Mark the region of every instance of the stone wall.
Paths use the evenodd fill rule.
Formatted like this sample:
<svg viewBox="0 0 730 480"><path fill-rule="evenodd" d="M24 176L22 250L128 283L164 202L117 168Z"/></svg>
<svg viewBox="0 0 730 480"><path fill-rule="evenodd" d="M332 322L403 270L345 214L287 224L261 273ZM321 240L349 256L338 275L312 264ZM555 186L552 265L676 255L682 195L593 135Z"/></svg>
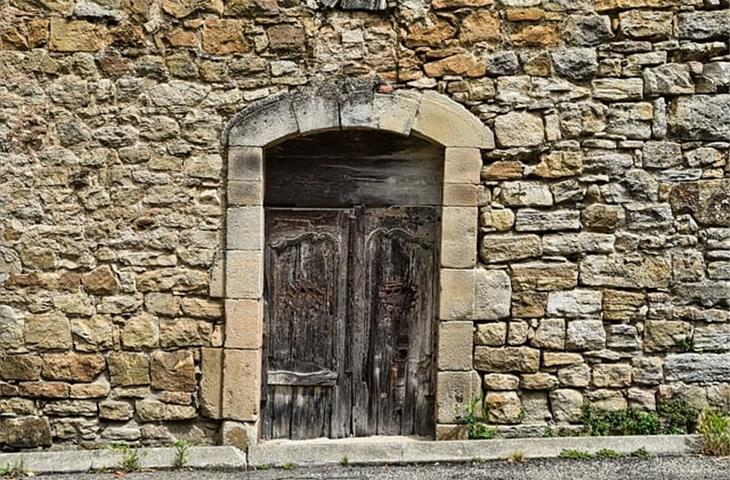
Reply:
<svg viewBox="0 0 730 480"><path fill-rule="evenodd" d="M277 0L0 0L0 448L128 442L154 445L185 437L201 443L219 441L215 405L209 405L201 357L223 344L223 293L218 278L226 193L221 133L227 120L251 102L321 79L376 76L382 92L403 88L437 90L460 102L495 132L497 147L483 155L477 295L480 306L469 318L441 323L438 353L451 364L438 376L438 437L448 437L468 400L483 392L490 416L502 435L543 435L546 426L578 425L584 400L604 409L654 408L660 399L678 396L696 405L730 406L730 180L727 173L730 144L730 9L726 0L407 0L381 11L352 11L331 2Z"/></svg>

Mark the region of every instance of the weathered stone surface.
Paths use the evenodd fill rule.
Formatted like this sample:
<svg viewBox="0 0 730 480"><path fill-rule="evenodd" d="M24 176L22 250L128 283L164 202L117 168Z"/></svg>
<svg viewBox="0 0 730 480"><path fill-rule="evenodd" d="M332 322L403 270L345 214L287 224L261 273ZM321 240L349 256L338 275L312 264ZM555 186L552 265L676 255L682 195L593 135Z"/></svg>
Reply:
<svg viewBox="0 0 730 480"><path fill-rule="evenodd" d="M591 369L586 363L578 363L560 368L559 369L557 375L560 386L566 387L583 388L589 385L591 378Z"/></svg>
<svg viewBox="0 0 730 480"><path fill-rule="evenodd" d="M554 417L556 421L574 423L579 422L582 418L582 410L584 401L583 396L579 391L567 389L560 389L550 392L550 400Z"/></svg>
<svg viewBox="0 0 730 480"><path fill-rule="evenodd" d="M682 13L677 16L677 36L681 38L695 40L705 40L726 38L730 33L730 13L726 9L715 11L701 11Z"/></svg>
<svg viewBox="0 0 730 480"><path fill-rule="evenodd" d="M541 156L541 162L535 168L533 173L539 177L548 178L555 178L575 176L581 174L583 162L583 157L580 152L566 151L557 151Z"/></svg>
<svg viewBox="0 0 730 480"><path fill-rule="evenodd" d="M650 357L638 357L633 359L632 360L632 378L635 383L650 385L656 385L662 382L663 378L663 364L662 359Z"/></svg>
<svg viewBox="0 0 730 480"><path fill-rule="evenodd" d="M558 291L549 293L548 298L547 311L548 315L572 318L593 317L597 316L601 309L602 305L602 294L600 291L588 290L573 290L569 291Z"/></svg>
<svg viewBox="0 0 730 480"><path fill-rule="evenodd" d="M619 14L620 26L621 32L631 38L646 39L662 39L671 35L672 31L672 13L667 11L630 10Z"/></svg>
<svg viewBox="0 0 730 480"><path fill-rule="evenodd" d="M436 419L438 423L444 423L453 424L458 423L460 418L464 413L464 407L476 398L481 398L481 380L478 374L474 371L466 372L438 372L437 377L436 408Z"/></svg>
<svg viewBox="0 0 730 480"><path fill-rule="evenodd" d="M556 51L552 54L553 64L556 71L561 75L569 79L577 81L588 79L595 75L598 66L597 55L595 49L585 48L564 48Z"/></svg>
<svg viewBox="0 0 730 480"><path fill-rule="evenodd" d="M196 417L197 413L194 407L190 406L166 404L153 399L147 399L136 402L136 410L138 415L142 421L174 421L189 420Z"/></svg>
<svg viewBox="0 0 730 480"><path fill-rule="evenodd" d="M218 19L209 19L205 22L202 34L202 45L204 50L209 53L216 55L224 55L234 53L246 53L250 48L244 36L244 29L243 24L240 20Z"/></svg>
<svg viewBox="0 0 730 480"><path fill-rule="evenodd" d="M117 278L113 271L107 266L102 266L82 276L82 282L87 292L92 294L101 295L114 295L119 293L121 287Z"/></svg>
<svg viewBox="0 0 730 480"><path fill-rule="evenodd" d="M495 423L503 424L518 423L521 412L521 403L519 398L515 392L488 392L485 398L485 407L489 413L488 416L488 421Z"/></svg>
<svg viewBox="0 0 730 480"><path fill-rule="evenodd" d="M24 341L24 315L19 311L7 305L0 305L0 347L4 350L9 350L16 349L22 346Z"/></svg>
<svg viewBox="0 0 730 480"><path fill-rule="evenodd" d="M500 116L495 119L495 133L498 144L503 147L516 147L538 145L542 143L544 139L544 128L542 118L538 115L525 112L514 112Z"/></svg>
<svg viewBox="0 0 730 480"><path fill-rule="evenodd" d="M659 288L668 286L671 270L671 265L668 259L661 257L615 255L603 256L591 255L586 257L580 266L580 279L583 284L593 286L602 286L624 288Z"/></svg>
<svg viewBox="0 0 730 480"><path fill-rule="evenodd" d="M665 377L668 382L677 381L689 383L706 382L721 382L726 381L730 372L730 354L710 354L684 353L682 354L671 354L666 357L664 369L665 373Z"/></svg>
<svg viewBox="0 0 730 480"><path fill-rule="evenodd" d="M639 100L643 98L644 84L641 79L620 79L606 78L593 80L592 85L594 93L594 98L610 101L616 101Z"/></svg>
<svg viewBox="0 0 730 480"><path fill-rule="evenodd" d="M612 253L614 250L615 237L611 235L598 233L580 232L582 233L568 233L548 235L543 236L543 252L547 255L573 256L577 254L594 253Z"/></svg>
<svg viewBox="0 0 730 480"><path fill-rule="evenodd" d="M730 182L718 178L718 180L703 180L695 182L685 182L674 185L670 193L669 201L675 215L683 213L690 213L696 221L704 225L713 226L730 226L730 205L726 200L730 192Z"/></svg>
<svg viewBox="0 0 730 480"><path fill-rule="evenodd" d="M603 411L621 411L627 409L627 402L621 391L604 389L606 390L596 390L586 394L587 399L595 409Z"/></svg>
<svg viewBox="0 0 730 480"><path fill-rule="evenodd" d="M0 378L4 380L11 380L30 381L39 380L43 363L40 357L35 355L20 354L22 355L6 355L0 359Z"/></svg>
<svg viewBox="0 0 730 480"><path fill-rule="evenodd" d="M600 388L614 388L631 386L631 366L626 364L600 364L593 367L593 386Z"/></svg>
<svg viewBox="0 0 730 480"><path fill-rule="evenodd" d="M488 263L496 263L530 258L540 256L542 252L542 248L540 238L536 235L513 235L487 235L482 238L480 246L480 255L483 260Z"/></svg>
<svg viewBox="0 0 730 480"><path fill-rule="evenodd" d="M47 418L40 418L36 416L26 416L24 417L0 419L0 445L3 445L15 448L24 448L47 447L51 445L51 430L49 422Z"/></svg>
<svg viewBox="0 0 730 480"><path fill-rule="evenodd" d="M505 391L516 390L519 385L520 379L516 376L508 374L500 374L493 373L484 375L484 385L489 390Z"/></svg>
<svg viewBox="0 0 730 480"><path fill-rule="evenodd" d="M142 353L130 353L116 352L108 355L107 357L110 379L112 386L127 386L148 385L150 382L149 363L149 359L147 355Z"/></svg>
<svg viewBox="0 0 730 480"><path fill-rule="evenodd" d="M619 103L611 104L608 114L608 124L606 130L610 134L621 135L633 139L650 139L652 134L653 108L653 104L645 102L641 103Z"/></svg>
<svg viewBox="0 0 730 480"><path fill-rule="evenodd" d="M50 22L50 32L49 49L60 52L95 52L101 50L104 46L106 34L105 28L101 25L83 20L68 20L53 18Z"/></svg>
<svg viewBox="0 0 730 480"><path fill-rule="evenodd" d="M72 344L70 324L69 320L64 315L56 313L47 313L49 314L31 315L25 319L25 342L27 346L36 348L42 350L65 349L70 348Z"/></svg>
<svg viewBox="0 0 730 480"><path fill-rule="evenodd" d="M676 95L691 94L695 93L694 85L690 77L689 66L682 64L668 64L657 67L645 69L643 75L645 89L647 95Z"/></svg>
<svg viewBox="0 0 730 480"><path fill-rule="evenodd" d="M159 331L158 318L150 314L141 314L130 319L126 322L121 332L121 337L124 347L131 350L156 347L158 345Z"/></svg>
<svg viewBox="0 0 730 480"><path fill-rule="evenodd" d="M572 210L557 210L547 211L528 209L521 209L516 213L515 228L518 232L552 231L569 230L576 230L580 228L580 212Z"/></svg>
<svg viewBox="0 0 730 480"><path fill-rule="evenodd" d="M517 181L513 182L504 182L500 187L500 192L498 198L503 205L512 207L533 206L551 206L553 203L553 198L548 186L539 182L527 181Z"/></svg>
<svg viewBox="0 0 730 480"><path fill-rule="evenodd" d="M605 347L606 339L606 334L602 322L597 320L578 320L568 322L567 328L566 345L566 349L571 350L599 350Z"/></svg>
<svg viewBox="0 0 730 480"><path fill-rule="evenodd" d="M499 41L500 37L500 17L493 12L482 10L477 10L465 17L461 24L459 39L466 44L471 44L484 41Z"/></svg>
<svg viewBox="0 0 730 480"><path fill-rule="evenodd" d="M730 120L725 113L730 107L730 94L721 94L719 95L699 95L680 97L671 103L668 112L668 124L672 133L682 140L709 140L730 141Z"/></svg>
<svg viewBox="0 0 730 480"><path fill-rule="evenodd" d="M179 391L195 391L196 386L195 373L195 366L192 352L183 350L172 352L154 352L151 357L151 383L154 388L162 390Z"/></svg>
<svg viewBox="0 0 730 480"><path fill-rule="evenodd" d="M106 368L106 363L103 357L97 354L86 354L65 353L61 354L49 354L43 355L43 377L47 379L54 380L85 382L90 382L97 378Z"/></svg>
<svg viewBox="0 0 730 480"><path fill-rule="evenodd" d="M567 262L530 262L513 265L511 269L512 273L512 287L517 291L533 290L544 291L560 290L574 288L577 284L578 276L577 265Z"/></svg>
<svg viewBox="0 0 730 480"><path fill-rule="evenodd" d="M509 317L511 300L511 284L509 276L505 271L499 270L489 270L478 267L475 271L474 320L494 320Z"/></svg>
<svg viewBox="0 0 730 480"><path fill-rule="evenodd" d="M76 350L84 352L91 352L107 350L113 348L113 324L109 315L95 315L89 318L73 319L71 322L71 332Z"/></svg>
<svg viewBox="0 0 730 480"><path fill-rule="evenodd" d="M438 349L438 365L440 370L461 370L466 371L472 368L470 355L463 355L464 349L472 350L474 337L473 330L473 326L471 322L443 322L439 324Z"/></svg>
<svg viewBox="0 0 730 480"><path fill-rule="evenodd" d="M424 69L427 75L431 77L438 78L448 75L461 75L469 77L478 77L484 75L486 69L486 65L469 54L458 54L437 61L425 64Z"/></svg>
<svg viewBox="0 0 730 480"><path fill-rule="evenodd" d="M641 349L642 343L636 327L632 325L618 324L616 325L610 325L606 327L607 335L607 347L612 350L636 350Z"/></svg>
<svg viewBox="0 0 730 480"><path fill-rule="evenodd" d="M564 319L542 319L539 324L531 341L531 345L538 348L557 350L563 350L565 343L565 326L566 324Z"/></svg>
<svg viewBox="0 0 730 480"><path fill-rule="evenodd" d="M475 349L474 360L474 367L481 371L502 373L513 372L522 372L529 373L536 372L539 367L539 350L526 347L512 347L494 348L477 346Z"/></svg>

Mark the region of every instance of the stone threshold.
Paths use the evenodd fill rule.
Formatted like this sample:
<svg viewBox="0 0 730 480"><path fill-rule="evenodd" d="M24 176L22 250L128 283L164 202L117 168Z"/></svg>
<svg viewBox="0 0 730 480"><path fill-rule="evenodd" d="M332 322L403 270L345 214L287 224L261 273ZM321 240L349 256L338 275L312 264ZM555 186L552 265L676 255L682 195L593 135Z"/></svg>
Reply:
<svg viewBox="0 0 730 480"><path fill-rule="evenodd" d="M654 456L673 456L695 454L700 450L700 437L695 435L660 435L652 436L580 437L540 438L449 441L434 441L408 437L378 437L343 439L322 439L299 441L270 441L250 448L248 454L232 446L208 447L190 447L186 467L197 469L241 469L263 467L278 467L286 465L306 466L351 465L368 465L459 462L503 460L520 451L525 458L556 458L564 450L571 449L595 453L602 449L610 449L622 454L629 454L642 448ZM122 462L122 452L111 449L0 453L0 467L23 464L24 470L35 473L75 473L99 470L112 470ZM162 448L138 448L140 468L145 469L173 469L176 452L174 447Z"/></svg>

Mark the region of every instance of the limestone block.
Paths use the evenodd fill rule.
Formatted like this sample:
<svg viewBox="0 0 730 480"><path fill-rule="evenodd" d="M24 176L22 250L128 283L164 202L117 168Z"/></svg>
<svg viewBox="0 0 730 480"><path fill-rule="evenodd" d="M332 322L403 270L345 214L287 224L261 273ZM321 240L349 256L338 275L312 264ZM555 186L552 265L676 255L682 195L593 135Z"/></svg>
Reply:
<svg viewBox="0 0 730 480"><path fill-rule="evenodd" d="M606 326L607 336L607 348L614 350L642 350L642 341L635 325L618 324Z"/></svg>
<svg viewBox="0 0 730 480"><path fill-rule="evenodd" d="M263 291L263 251L256 251L231 250L226 252L225 283L226 296L229 298L243 298L256 299L261 298Z"/></svg>
<svg viewBox="0 0 730 480"><path fill-rule="evenodd" d="M243 421L253 421L258 420L261 384L261 350L247 350L225 349L224 354L222 407L224 418Z"/></svg>
<svg viewBox="0 0 730 480"><path fill-rule="evenodd" d="M520 380L518 376L507 374L488 373L484 375L484 384L487 390L507 391L512 390L517 390Z"/></svg>
<svg viewBox="0 0 730 480"><path fill-rule="evenodd" d="M543 236L542 242L544 254L548 255L569 256L588 253L612 253L614 250L615 236L607 234L584 232L574 233L551 234Z"/></svg>
<svg viewBox="0 0 730 480"><path fill-rule="evenodd" d="M668 114L668 120L670 131L680 139L685 141L696 140L705 140L730 141L730 119L726 113L730 107L730 94L718 94L714 95L699 95L680 97L671 103Z"/></svg>
<svg viewBox="0 0 730 480"><path fill-rule="evenodd" d="M599 291L576 289L577 290L549 292L547 308L548 315L572 318L595 317L600 313L602 305L602 293Z"/></svg>
<svg viewBox="0 0 730 480"><path fill-rule="evenodd" d="M565 345L565 339L566 335L565 328L565 319L541 319L538 327L535 332L535 334L531 341L531 345L540 348L555 350L562 350Z"/></svg>
<svg viewBox="0 0 730 480"><path fill-rule="evenodd" d="M477 248L478 207L442 207L441 242L441 266L448 268L471 268L476 264Z"/></svg>
<svg viewBox="0 0 730 480"><path fill-rule="evenodd" d="M540 237L536 235L516 235L509 234L505 235L486 235L482 238L479 251L481 258L487 263L493 263L510 262L540 256L542 253L542 247Z"/></svg>
<svg viewBox="0 0 730 480"><path fill-rule="evenodd" d="M43 350L63 349L67 349L71 347L72 343L70 327L70 323L67 317L60 313L46 313L48 314L30 315L25 319L25 342L26 346Z"/></svg>
<svg viewBox="0 0 730 480"><path fill-rule="evenodd" d="M494 148L494 139L491 131L464 107L433 92L427 91L422 98L413 128L414 131L446 147L468 147L481 149L488 148Z"/></svg>
<svg viewBox="0 0 730 480"><path fill-rule="evenodd" d="M488 412L488 421L492 423L505 424L511 424L518 423L522 412L522 406L519 398L516 392L488 392L485 398L485 407Z"/></svg>
<svg viewBox="0 0 730 480"><path fill-rule="evenodd" d="M698 40L725 39L730 33L730 12L726 9L711 11L699 11L682 13L677 16L677 24L676 33L679 38L683 39Z"/></svg>
<svg viewBox="0 0 730 480"><path fill-rule="evenodd" d="M606 333L604 329L603 324L600 320L577 320L575 321L570 321L567 326L566 349L578 351L585 350L599 350L605 347L606 339Z"/></svg>
<svg viewBox="0 0 730 480"><path fill-rule="evenodd" d="M591 369L586 363L577 363L577 364L566 366L558 369L557 375L560 386L566 387L583 388L588 387L591 379Z"/></svg>
<svg viewBox="0 0 730 480"><path fill-rule="evenodd" d="M444 320L453 320L471 318L474 312L475 278L475 270L440 269L439 319Z"/></svg>
<svg viewBox="0 0 730 480"><path fill-rule="evenodd" d="M660 39L668 37L672 34L672 21L673 17L672 12L636 10L631 10L619 13L620 28L622 33L632 38L647 39Z"/></svg>
<svg viewBox="0 0 730 480"><path fill-rule="evenodd" d="M574 210L558 210L548 211L528 209L522 209L517 211L515 223L515 229L519 232L551 231L570 230L576 230L580 229L580 211Z"/></svg>
<svg viewBox="0 0 730 480"><path fill-rule="evenodd" d="M512 182L505 182L501 184L497 199L504 205L510 207L539 206L553 206L553 198L548 185L542 182L532 181L514 181Z"/></svg>
<svg viewBox="0 0 730 480"><path fill-rule="evenodd" d="M632 370L630 365L626 364L598 364L593 367L593 386L600 388L614 388L627 387L631 385L631 374Z"/></svg>
<svg viewBox="0 0 730 480"><path fill-rule="evenodd" d="M300 133L304 134L316 131L320 131L340 128L340 115L339 106L337 100L337 92L325 89L321 89L309 94L303 94L293 97L292 104L294 112Z"/></svg>
<svg viewBox="0 0 730 480"><path fill-rule="evenodd" d="M180 80L173 80L168 83L162 83L150 88L148 94L153 104L159 107L192 107L202 101L208 94L211 90L209 86Z"/></svg>
<svg viewBox="0 0 730 480"><path fill-rule="evenodd" d="M495 131L499 145L503 147L522 147L539 145L544 141L545 135L542 118L538 115L526 112L512 112L507 114L499 116L495 119Z"/></svg>
<svg viewBox="0 0 730 480"><path fill-rule="evenodd" d="M527 263L516 264L511 267L512 275L512 285L515 291L525 291L536 290L541 291L564 290L573 288L577 285L578 277L578 270L576 265L570 262L531 262Z"/></svg>
<svg viewBox="0 0 730 480"><path fill-rule="evenodd" d="M49 49L54 51L63 52L95 52L101 50L105 44L107 32L104 26L83 20L67 20L56 18L52 18L50 22L50 34Z"/></svg>
<svg viewBox="0 0 730 480"><path fill-rule="evenodd" d="M511 295L511 285L509 276L504 270L489 270L482 268L476 268L475 275L474 319L479 320L495 320L508 317L510 313Z"/></svg>
<svg viewBox="0 0 730 480"><path fill-rule="evenodd" d="M235 206L257 206L263 204L263 185L261 181L229 180L227 194L228 205Z"/></svg>
<svg viewBox="0 0 730 480"><path fill-rule="evenodd" d="M549 396L553 414L556 421L561 422L565 422L576 423L582 421L583 396L579 391L567 389L560 389L550 392Z"/></svg>
<svg viewBox="0 0 730 480"><path fill-rule="evenodd" d="M590 286L602 286L624 288L664 288L668 286L671 273L671 263L669 259L661 256L653 257L648 256L616 255L612 254L607 256L595 255L588 255L580 265L581 283Z"/></svg>
<svg viewBox="0 0 730 480"><path fill-rule="evenodd" d="M413 126L420 102L420 97L412 97L401 94L386 95L377 93L374 95L372 113L373 121L379 130L387 131L405 135L409 135Z"/></svg>
<svg viewBox="0 0 730 480"><path fill-rule="evenodd" d="M211 18L205 20L204 27L202 31L202 47L205 52L215 55L227 55L248 52L251 48L244 34L245 27L243 22L239 20L229 19L217 19Z"/></svg>
<svg viewBox="0 0 730 480"><path fill-rule="evenodd" d="M195 407L191 406L170 404L151 399L146 399L136 402L136 408L137 414L142 421L176 421L191 420L197 417L197 412Z"/></svg>
<svg viewBox="0 0 730 480"><path fill-rule="evenodd" d="M482 162L481 151L477 148L450 147L445 149L444 178L444 183L467 184L480 184L480 173L482 166Z"/></svg>
<svg viewBox="0 0 730 480"><path fill-rule="evenodd" d="M540 354L539 350L527 347L506 347L494 348L477 346L475 349L474 362L475 368L481 371L501 373L518 372L533 373L538 371Z"/></svg>
<svg viewBox="0 0 730 480"><path fill-rule="evenodd" d="M135 316L127 320L124 325L121 332L121 337L122 343L125 349L136 350L157 347L159 342L159 329L158 318L146 312Z"/></svg>
<svg viewBox="0 0 730 480"><path fill-rule="evenodd" d="M618 101L624 101L639 100L643 99L644 83L641 79L630 78L626 79L610 78L603 78L601 79L596 79L592 81L593 93L594 98L611 102Z"/></svg>
<svg viewBox="0 0 730 480"><path fill-rule="evenodd" d="M623 394L620 390L596 390L585 394L587 399L595 409L603 411L619 411L627 409L627 401Z"/></svg>
<svg viewBox="0 0 730 480"><path fill-rule="evenodd" d="M0 305L0 348L4 350L10 350L20 348L24 343L24 315L19 311L7 305Z"/></svg>
<svg viewBox="0 0 730 480"><path fill-rule="evenodd" d="M454 424L458 422L460 417L464 415L469 405L474 399L482 397L481 386L481 380L477 372L473 371L462 372L438 372L437 377L436 410L437 410L436 417L438 423L449 423Z"/></svg>
<svg viewBox="0 0 730 480"><path fill-rule="evenodd" d="M676 346L681 342L690 340L692 328L690 323L682 321L663 321L647 320L645 326L644 343L645 349L649 352L659 352L668 350Z"/></svg>
<svg viewBox="0 0 730 480"><path fill-rule="evenodd" d="M225 339L225 348L248 349L256 349L261 348L262 344L263 326L263 300L247 300L226 300Z"/></svg>
<svg viewBox="0 0 730 480"><path fill-rule="evenodd" d="M249 447L258 443L258 422L245 422L223 421L221 429L222 444L233 446L245 452Z"/></svg>
<svg viewBox="0 0 730 480"><path fill-rule="evenodd" d="M474 342L477 345L492 346L498 347L499 346L504 346L506 342L507 328L507 323L503 322L492 322L488 323L482 323L478 324L474 337Z"/></svg>
<svg viewBox="0 0 730 480"><path fill-rule="evenodd" d="M227 209L226 224L226 245L229 250L244 250L259 251L263 249L264 241L264 211L263 207L257 206L247 206L245 207L230 207Z"/></svg>
<svg viewBox="0 0 730 480"><path fill-rule="evenodd" d="M96 379L106 368L106 363L103 357L97 354L58 353L43 355L43 377L50 380L55 380L81 382L90 382Z"/></svg>
<svg viewBox="0 0 730 480"><path fill-rule="evenodd" d="M0 378L4 380L33 381L40 380L43 362L40 356L36 355L21 354L19 355L6 355L0 359Z"/></svg>
<svg viewBox="0 0 730 480"><path fill-rule="evenodd" d="M235 146L264 147L275 141L294 135L299 132L290 97L284 94L272 97L247 107L242 113L233 120L228 135L228 145Z"/></svg>
<svg viewBox="0 0 730 480"><path fill-rule="evenodd" d="M595 75L598 67L597 52L592 48L560 48L552 53L553 65L557 73L563 77L571 80L578 81L589 79Z"/></svg>
<svg viewBox="0 0 730 480"><path fill-rule="evenodd" d="M695 87L690 75L689 67L685 64L670 63L651 68L648 68L643 71L643 75L645 90L647 95L690 95L695 93Z"/></svg>
<svg viewBox="0 0 730 480"><path fill-rule="evenodd" d="M129 386L148 385L150 382L149 363L149 359L147 355L143 353L113 352L109 354L107 358L111 384L113 386Z"/></svg>
<svg viewBox="0 0 730 480"><path fill-rule="evenodd" d="M219 348L201 348L201 367L202 371L200 401L202 415L208 418L218 419L221 418L222 412L221 408L223 376L223 350Z"/></svg>
<svg viewBox="0 0 730 480"><path fill-rule="evenodd" d="M438 343L438 371L457 370L466 371L472 369L472 358L471 354L473 346L473 324L470 322L456 321L458 322L441 322L439 326Z"/></svg>
<svg viewBox="0 0 730 480"><path fill-rule="evenodd" d="M233 180L241 180L253 182L263 182L263 149L259 147L230 147L228 151L228 178L229 182Z"/></svg>
<svg viewBox="0 0 730 480"><path fill-rule="evenodd" d="M443 205L446 207L453 207L457 206L462 207L477 207L479 200L479 190L477 186L478 185L470 184L447 183L443 185ZM476 252L476 246L473 251Z"/></svg>

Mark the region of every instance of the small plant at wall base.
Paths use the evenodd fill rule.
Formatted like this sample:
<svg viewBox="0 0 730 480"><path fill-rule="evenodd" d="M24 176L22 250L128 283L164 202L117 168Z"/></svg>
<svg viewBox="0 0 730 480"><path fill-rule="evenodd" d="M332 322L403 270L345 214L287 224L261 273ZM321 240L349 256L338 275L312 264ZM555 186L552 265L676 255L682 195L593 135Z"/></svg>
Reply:
<svg viewBox="0 0 730 480"><path fill-rule="evenodd" d="M583 408L583 421L587 434L593 436L620 435L648 435L671 434L686 434L695 432L698 412L682 400L665 400L659 404L657 412L643 411L636 409L631 409L615 411L604 411L596 409L586 402Z"/></svg>
<svg viewBox="0 0 730 480"><path fill-rule="evenodd" d="M189 449L191 444L185 440L179 440L174 443L175 453L175 458L173 464L174 468L178 469L182 469L186 466L189 460Z"/></svg>
<svg viewBox="0 0 730 480"><path fill-rule="evenodd" d="M132 472L140 470L140 458L138 450L127 445L114 445L112 448L120 452L121 457L115 469L120 472Z"/></svg>
<svg viewBox="0 0 730 480"><path fill-rule="evenodd" d="M698 430L702 437L703 447L702 451L705 455L722 456L730 456L730 416L725 412L717 410L705 410L700 416L698 422Z"/></svg>
<svg viewBox="0 0 730 480"><path fill-rule="evenodd" d="M21 456L19 460L12 464L7 464L0 467L0 477L7 478L16 478L24 476L32 476L32 473L26 471L23 457Z"/></svg>
<svg viewBox="0 0 730 480"><path fill-rule="evenodd" d="M475 397L469 404L464 414L458 418L459 422L467 426L469 439L490 439L494 438L496 432L493 428L489 427L487 423L488 412L482 406L481 397Z"/></svg>

